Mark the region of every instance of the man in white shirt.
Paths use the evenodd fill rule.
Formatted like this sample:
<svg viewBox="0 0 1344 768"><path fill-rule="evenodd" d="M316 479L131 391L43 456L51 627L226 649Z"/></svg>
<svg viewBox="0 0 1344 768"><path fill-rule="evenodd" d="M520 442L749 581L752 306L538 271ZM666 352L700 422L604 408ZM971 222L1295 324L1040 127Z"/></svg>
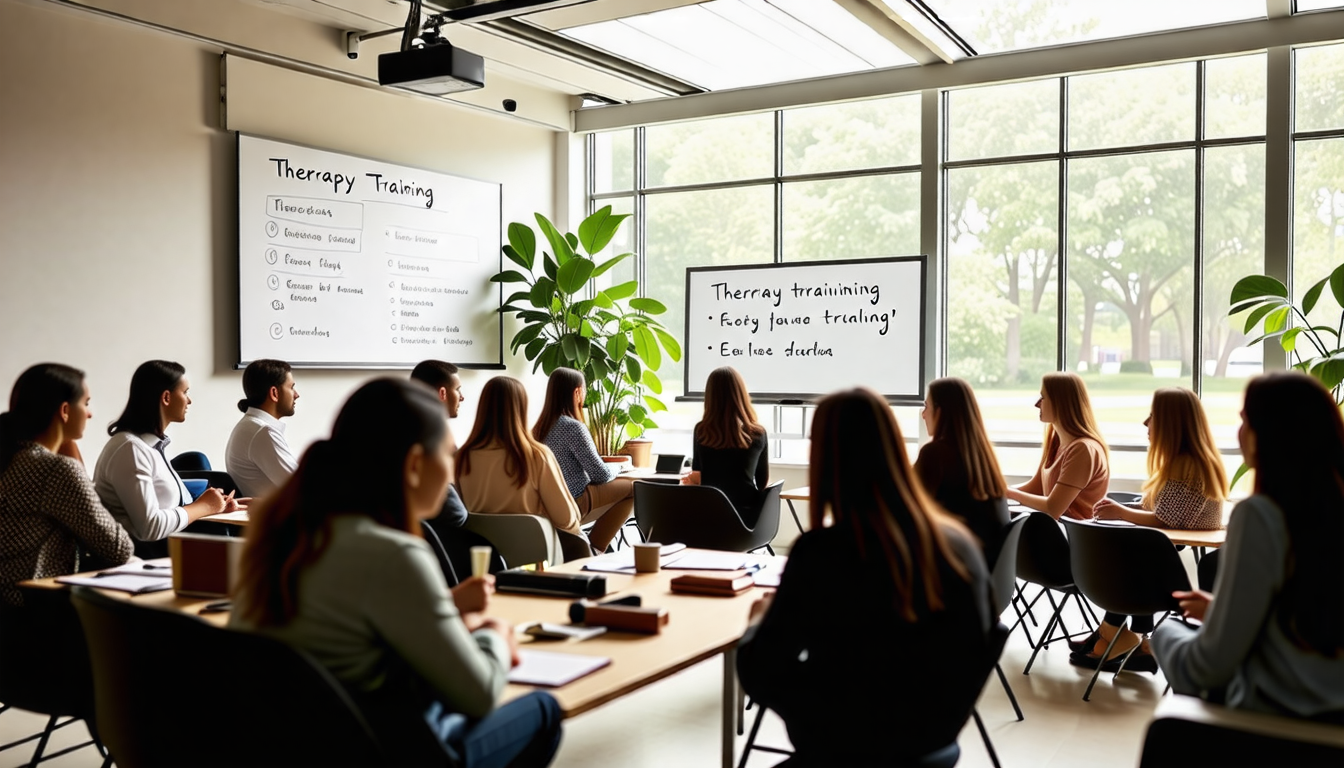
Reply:
<svg viewBox="0 0 1344 768"><path fill-rule="evenodd" d="M284 433L285 428L280 419L294 415L298 395L293 378L291 366L286 362L272 359L259 359L250 363L243 373L243 386L246 397L237 403L244 416L232 431L226 449L226 468L243 496L256 497L268 494L284 483L297 468L299 462L288 446Z"/></svg>
<svg viewBox="0 0 1344 768"><path fill-rule="evenodd" d="M421 382L433 390L444 405L447 418L454 419L458 417L461 405L465 400L458 367L448 362L430 359L417 364L410 375L412 380ZM460 528L466 521L468 512L464 505L456 488L451 484L440 514L434 523Z"/></svg>

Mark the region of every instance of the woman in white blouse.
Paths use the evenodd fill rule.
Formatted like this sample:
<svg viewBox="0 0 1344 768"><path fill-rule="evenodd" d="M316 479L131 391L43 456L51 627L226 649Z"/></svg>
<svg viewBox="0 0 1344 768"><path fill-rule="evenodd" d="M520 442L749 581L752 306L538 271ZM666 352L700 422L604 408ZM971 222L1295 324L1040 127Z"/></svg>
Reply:
<svg viewBox="0 0 1344 768"><path fill-rule="evenodd" d="M136 553L144 557L166 556L166 547L161 541L202 517L246 508L246 500L224 495L219 489L209 488L194 501L167 459L166 450L170 442L165 432L169 424L184 421L190 404L189 383L182 365L173 362L152 359L138 367L132 378L127 404L120 417L108 427L110 439L99 456L94 472L95 489L107 510L136 540Z"/></svg>

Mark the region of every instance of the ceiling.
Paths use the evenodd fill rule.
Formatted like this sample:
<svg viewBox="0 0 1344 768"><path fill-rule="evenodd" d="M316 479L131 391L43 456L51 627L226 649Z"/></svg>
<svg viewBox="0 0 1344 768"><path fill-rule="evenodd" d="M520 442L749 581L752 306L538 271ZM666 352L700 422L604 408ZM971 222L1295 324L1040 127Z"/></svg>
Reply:
<svg viewBox="0 0 1344 768"><path fill-rule="evenodd" d="M1132 0L1119 3L1097 0L592 0L503 20L445 25L442 33L456 45L486 57L488 70L566 94L595 94L616 102L631 102L891 68L944 64L1016 51L1276 17L1344 5L1344 0ZM373 33L403 26L408 8L406 0L250 0L271 10L302 16L339 29ZM371 51L393 50L399 38L390 35L366 42ZM444 10L451 0L423 0L426 13Z"/></svg>

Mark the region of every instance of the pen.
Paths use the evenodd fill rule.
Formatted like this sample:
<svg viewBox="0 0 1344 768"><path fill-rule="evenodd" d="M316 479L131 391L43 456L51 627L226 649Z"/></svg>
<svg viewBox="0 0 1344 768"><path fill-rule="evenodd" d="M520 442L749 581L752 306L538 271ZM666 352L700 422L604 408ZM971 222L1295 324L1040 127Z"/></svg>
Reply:
<svg viewBox="0 0 1344 768"><path fill-rule="evenodd" d="M758 563L746 566L745 566L744 570L749 574L758 572L766 567L766 565L761 563Z"/></svg>

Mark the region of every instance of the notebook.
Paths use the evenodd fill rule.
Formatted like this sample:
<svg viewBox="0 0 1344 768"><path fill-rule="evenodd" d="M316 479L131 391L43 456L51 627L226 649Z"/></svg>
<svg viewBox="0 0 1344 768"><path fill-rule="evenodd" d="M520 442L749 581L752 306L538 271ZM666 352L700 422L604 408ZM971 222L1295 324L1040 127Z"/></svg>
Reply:
<svg viewBox="0 0 1344 768"><path fill-rule="evenodd" d="M173 587L171 574L164 573L129 573L110 571L90 576L61 576L55 580L62 584L80 585L125 592L133 594L141 594L169 590Z"/></svg>
<svg viewBox="0 0 1344 768"><path fill-rule="evenodd" d="M510 683L546 687L560 687L611 664L611 658L529 650L519 650L520 664L510 671L508 679Z"/></svg>

